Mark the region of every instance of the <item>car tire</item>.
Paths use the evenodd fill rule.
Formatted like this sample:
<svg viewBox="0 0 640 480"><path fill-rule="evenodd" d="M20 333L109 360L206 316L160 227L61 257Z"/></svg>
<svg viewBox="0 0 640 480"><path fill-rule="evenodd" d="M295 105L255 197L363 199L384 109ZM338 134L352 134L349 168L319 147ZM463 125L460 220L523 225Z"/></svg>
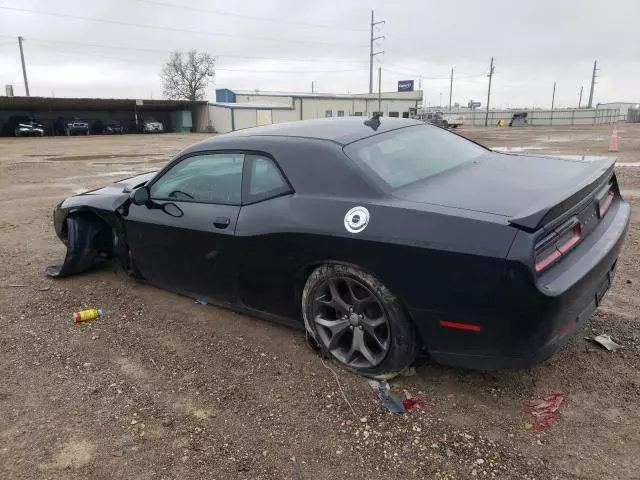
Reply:
<svg viewBox="0 0 640 480"><path fill-rule="evenodd" d="M306 329L323 353L344 367L363 376L380 379L391 379L407 368L418 356L421 345L416 329L402 304L391 291L372 275L358 268L340 264L325 264L315 269L307 279L302 295L302 310Z"/></svg>

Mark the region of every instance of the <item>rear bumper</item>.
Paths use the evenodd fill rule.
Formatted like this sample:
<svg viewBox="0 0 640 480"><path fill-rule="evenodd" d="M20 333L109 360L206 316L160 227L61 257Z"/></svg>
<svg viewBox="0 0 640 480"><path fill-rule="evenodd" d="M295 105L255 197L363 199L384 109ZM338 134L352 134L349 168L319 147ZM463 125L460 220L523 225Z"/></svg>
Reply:
<svg viewBox="0 0 640 480"><path fill-rule="evenodd" d="M477 369L495 370L528 368L546 359L567 343L573 334L582 327L595 312L614 277L617 261L629 225L630 207L620 200L603 221L604 234L590 236L584 241L580 252L539 279L535 294L510 291L496 293L505 297L505 311L490 318L478 316L474 318L454 317L417 310L409 310L425 342L429 355L438 363ZM481 328L480 332L456 330L439 327L440 320L452 320L456 322L478 324Z"/></svg>

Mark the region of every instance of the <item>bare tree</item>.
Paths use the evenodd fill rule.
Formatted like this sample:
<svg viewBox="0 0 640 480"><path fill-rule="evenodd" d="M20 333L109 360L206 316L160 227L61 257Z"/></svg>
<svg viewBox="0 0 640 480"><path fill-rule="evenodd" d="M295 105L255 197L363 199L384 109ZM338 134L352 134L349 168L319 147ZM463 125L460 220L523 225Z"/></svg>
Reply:
<svg viewBox="0 0 640 480"><path fill-rule="evenodd" d="M198 53L196 50L191 50L186 53L179 51L173 52L162 70L160 75L163 83L163 93L166 98L172 99L201 100L205 98L207 85L215 77L215 58L205 52Z"/></svg>

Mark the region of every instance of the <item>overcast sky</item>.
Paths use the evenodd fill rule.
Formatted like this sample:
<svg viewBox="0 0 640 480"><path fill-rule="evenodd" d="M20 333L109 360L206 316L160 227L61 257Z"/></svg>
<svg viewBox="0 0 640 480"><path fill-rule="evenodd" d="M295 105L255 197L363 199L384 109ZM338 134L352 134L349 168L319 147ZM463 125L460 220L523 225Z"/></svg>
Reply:
<svg viewBox="0 0 640 480"><path fill-rule="evenodd" d="M491 55L495 57L495 72L492 89L492 106L550 106L553 82L557 81L556 106L577 106L580 85L584 86L583 104L587 101L593 62L596 58L600 69L593 102L640 101L640 0L457 0L452 2L427 0L329 0L317 1L285 0L107 0L0 0L0 85L13 84L17 95L25 94L16 36L25 37L25 52L31 95L93 97L161 98L162 90L158 73L171 50L196 48L218 56L216 83L209 86L209 99L215 99L214 88L290 91L309 91L314 80L317 92L356 93L368 91L369 29L370 11L386 23L376 28L376 36L387 36L375 48L385 52L375 58L374 67L382 66L382 91L395 91L398 80L421 80L427 104L448 103L450 69L454 67L453 101L465 104L471 99L486 102L487 76Z"/></svg>

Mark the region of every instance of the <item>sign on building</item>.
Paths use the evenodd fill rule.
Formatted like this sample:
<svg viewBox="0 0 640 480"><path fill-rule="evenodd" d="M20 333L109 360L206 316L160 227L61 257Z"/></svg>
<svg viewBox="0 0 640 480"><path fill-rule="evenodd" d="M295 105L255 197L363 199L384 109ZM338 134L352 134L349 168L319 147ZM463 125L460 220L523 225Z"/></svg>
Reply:
<svg viewBox="0 0 640 480"><path fill-rule="evenodd" d="M402 81L398 81L398 90L399 92L408 91L414 91L414 80L404 80Z"/></svg>

